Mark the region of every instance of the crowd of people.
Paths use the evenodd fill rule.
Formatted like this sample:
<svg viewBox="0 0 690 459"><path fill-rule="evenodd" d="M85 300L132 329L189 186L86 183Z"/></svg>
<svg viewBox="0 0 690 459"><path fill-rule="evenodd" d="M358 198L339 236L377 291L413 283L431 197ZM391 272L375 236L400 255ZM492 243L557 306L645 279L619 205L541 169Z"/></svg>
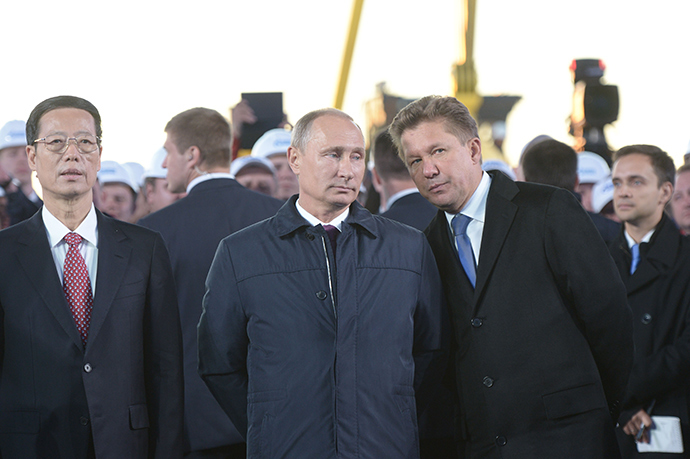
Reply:
<svg viewBox="0 0 690 459"><path fill-rule="evenodd" d="M173 116L163 128L167 138L148 165L101 160L101 114L88 100L62 95L38 103L25 122L12 120L0 132L0 458L194 458L579 458L690 457L690 163L677 168L668 154L654 145L628 145L609 157L575 149L544 134L527 143L515 170L501 160L483 161L477 124L463 104L453 97L428 96L410 103L375 137L368 152L362 130L351 116L330 107L307 113L294 124L267 130L249 151L238 151L242 124L255 120L246 100L235 106L230 121L215 110L194 107ZM32 175L41 183L40 194L33 189Z"/></svg>

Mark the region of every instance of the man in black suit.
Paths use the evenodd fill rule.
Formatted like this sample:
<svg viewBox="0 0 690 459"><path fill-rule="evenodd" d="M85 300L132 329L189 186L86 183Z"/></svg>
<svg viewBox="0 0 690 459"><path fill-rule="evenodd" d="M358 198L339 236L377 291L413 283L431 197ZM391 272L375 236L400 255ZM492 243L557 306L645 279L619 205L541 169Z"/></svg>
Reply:
<svg viewBox="0 0 690 459"><path fill-rule="evenodd" d="M526 181L560 187L569 191L579 198L575 191L578 187L578 155L572 147L553 139L547 139L535 143L526 148L521 158L521 168ZM620 234L620 224L597 213L587 211L601 237L608 244Z"/></svg>
<svg viewBox="0 0 690 459"><path fill-rule="evenodd" d="M385 204L385 210L380 215L387 218L404 223L421 231L425 229L436 213L436 208L419 193L404 164L397 154L397 151L387 130L383 130L376 135L373 147L374 161L374 167L372 171L372 181L377 192L382 196L382 200Z"/></svg>
<svg viewBox="0 0 690 459"><path fill-rule="evenodd" d="M643 457L653 459L671 456L661 452L638 452L635 440L641 425L645 426L641 441L649 443L648 429L652 426L652 415L671 416L680 420L685 453L674 457L690 457L690 410L687 402L690 398L690 242L683 236L664 210L673 193L675 169L672 158L658 147L649 145L630 145L622 148L615 154L612 175L614 187L614 206L616 213L623 223L624 229L610 246L610 250L628 292L628 299L634 318L635 361L622 407L623 411L619 420L618 438L624 458Z"/></svg>
<svg viewBox="0 0 690 459"><path fill-rule="evenodd" d="M465 106L452 97L427 96L405 107L395 118L389 130L420 192L440 210L426 231L441 273L446 297L449 303L455 339L455 377L461 412L459 429L468 458L611 458L619 455L614 430L619 405L631 367L633 351L631 318L622 282L604 244L586 213L571 193L558 188L512 181L502 174L487 174L481 170L481 147L476 124Z"/></svg>
<svg viewBox="0 0 690 459"><path fill-rule="evenodd" d="M154 232L106 217L93 207L92 190L101 161L100 116L96 108L86 100L68 95L43 100L31 113L25 129L31 144L26 148L29 164L41 182L45 207L28 220L0 232L0 456L4 459L60 458L69 459L117 458L156 459L181 458L183 409L181 334L171 266L162 238Z"/></svg>
<svg viewBox="0 0 690 459"><path fill-rule="evenodd" d="M185 458L244 458L246 454L244 440L214 398L198 374L197 345L197 330L205 289L204 282L220 240L236 231L273 215L282 205L281 201L246 189L230 176L231 131L228 122L216 111L204 108L192 108L173 117L166 126L167 138L164 146L168 153L162 165L167 169L168 189L174 193L188 192L186 197L142 219L139 223L161 233L169 250L177 287L184 348L185 406Z"/></svg>

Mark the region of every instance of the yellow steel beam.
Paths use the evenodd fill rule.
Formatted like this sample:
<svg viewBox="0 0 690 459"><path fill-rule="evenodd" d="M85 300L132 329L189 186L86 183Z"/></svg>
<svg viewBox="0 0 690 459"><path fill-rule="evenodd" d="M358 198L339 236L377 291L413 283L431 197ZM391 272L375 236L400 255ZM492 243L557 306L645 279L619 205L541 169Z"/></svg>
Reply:
<svg viewBox="0 0 690 459"><path fill-rule="evenodd" d="M348 35L345 50L343 57L334 105L334 108L342 109L348 78L358 30L364 0L353 0L353 6Z"/></svg>

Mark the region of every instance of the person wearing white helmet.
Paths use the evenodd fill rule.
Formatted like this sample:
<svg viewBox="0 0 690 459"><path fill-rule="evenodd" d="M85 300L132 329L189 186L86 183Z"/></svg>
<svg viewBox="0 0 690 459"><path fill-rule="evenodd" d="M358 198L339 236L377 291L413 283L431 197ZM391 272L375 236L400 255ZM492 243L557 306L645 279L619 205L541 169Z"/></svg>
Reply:
<svg viewBox="0 0 690 459"><path fill-rule="evenodd" d="M42 202L32 187L32 172L29 166L26 151L27 142L25 132L26 122L17 120L13 120L6 123L0 130L0 178L0 184L5 190L7 194L7 211L10 217L10 224L16 224L31 217L42 206Z"/></svg>
<svg viewBox="0 0 690 459"><path fill-rule="evenodd" d="M606 161L598 154L586 151L578 153L578 165L577 163L578 182L575 191L580 194L583 207L590 212L594 212L592 204L592 190L595 184L601 180L605 179L610 173L610 169Z"/></svg>
<svg viewBox="0 0 690 459"><path fill-rule="evenodd" d="M114 161L101 161L101 169L98 173L98 178L101 188L100 210L112 217L122 221L130 221L135 209L135 201L139 188L134 179L124 166Z"/></svg>
<svg viewBox="0 0 690 459"><path fill-rule="evenodd" d="M276 176L276 170L271 161L265 158L249 156L245 155L236 159L231 163L230 174L243 186L254 191L270 196L275 197L278 190L278 182Z"/></svg>
<svg viewBox="0 0 690 459"><path fill-rule="evenodd" d="M287 150L290 145L291 139L291 132L281 128L276 128L268 131L257 140L252 149L251 156L270 160L276 171L276 175L278 182L278 188L273 197L283 200L287 200L293 195L298 193L298 183L297 178L288 165L287 156Z"/></svg>
<svg viewBox="0 0 690 459"><path fill-rule="evenodd" d="M144 199L144 211L141 215L141 218L149 214L159 210L186 196L186 192L176 193L171 192L168 188L167 176L167 170L161 166L167 155L167 150L162 147L155 152L148 169L143 172L142 178L143 182L140 193Z"/></svg>

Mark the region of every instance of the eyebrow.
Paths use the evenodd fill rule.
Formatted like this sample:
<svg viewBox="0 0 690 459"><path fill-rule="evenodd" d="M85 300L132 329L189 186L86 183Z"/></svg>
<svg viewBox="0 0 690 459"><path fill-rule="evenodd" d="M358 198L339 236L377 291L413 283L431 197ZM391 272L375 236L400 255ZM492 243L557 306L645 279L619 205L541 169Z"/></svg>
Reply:
<svg viewBox="0 0 690 459"><path fill-rule="evenodd" d="M323 149L322 152L323 153L335 151L337 153L341 154L345 152L346 151L351 150L354 152L360 153L364 153L365 149L358 147L351 149L346 147L340 146L330 146Z"/></svg>
<svg viewBox="0 0 690 459"><path fill-rule="evenodd" d="M641 179L645 180L647 179L643 176L639 175L628 175L630 176L622 177L618 177L616 176L612 177L612 181L616 181L617 180L621 181L624 180L628 180Z"/></svg>

